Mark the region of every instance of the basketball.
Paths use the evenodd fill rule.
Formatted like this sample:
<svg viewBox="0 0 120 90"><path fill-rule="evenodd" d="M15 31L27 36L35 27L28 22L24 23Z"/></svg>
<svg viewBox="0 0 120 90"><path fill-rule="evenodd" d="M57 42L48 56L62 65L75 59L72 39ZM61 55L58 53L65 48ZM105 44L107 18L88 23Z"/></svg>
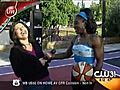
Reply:
<svg viewBox="0 0 120 90"><path fill-rule="evenodd" d="M80 62L76 64L75 64L72 69L72 74L76 81L88 81L92 80L93 73L93 69L91 65L85 62Z"/></svg>

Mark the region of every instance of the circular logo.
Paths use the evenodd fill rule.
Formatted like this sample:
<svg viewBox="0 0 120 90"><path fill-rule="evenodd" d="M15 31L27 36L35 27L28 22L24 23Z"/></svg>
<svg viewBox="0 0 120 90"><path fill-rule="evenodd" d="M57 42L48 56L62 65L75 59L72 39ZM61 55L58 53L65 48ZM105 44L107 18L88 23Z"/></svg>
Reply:
<svg viewBox="0 0 120 90"><path fill-rule="evenodd" d="M14 6L10 6L6 9L5 14L7 17L12 17L16 15L17 11L16 7Z"/></svg>

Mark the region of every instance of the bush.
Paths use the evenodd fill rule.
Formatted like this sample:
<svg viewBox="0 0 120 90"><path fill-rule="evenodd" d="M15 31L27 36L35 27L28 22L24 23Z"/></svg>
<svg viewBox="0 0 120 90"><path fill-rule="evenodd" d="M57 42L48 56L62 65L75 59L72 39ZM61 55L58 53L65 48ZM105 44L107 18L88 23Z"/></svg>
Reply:
<svg viewBox="0 0 120 90"><path fill-rule="evenodd" d="M116 36L120 36L120 24L119 26L120 22L120 1L118 0L112 0L111 3L107 9L108 11L107 10L106 23L106 29L107 29L105 33L105 36L110 37Z"/></svg>

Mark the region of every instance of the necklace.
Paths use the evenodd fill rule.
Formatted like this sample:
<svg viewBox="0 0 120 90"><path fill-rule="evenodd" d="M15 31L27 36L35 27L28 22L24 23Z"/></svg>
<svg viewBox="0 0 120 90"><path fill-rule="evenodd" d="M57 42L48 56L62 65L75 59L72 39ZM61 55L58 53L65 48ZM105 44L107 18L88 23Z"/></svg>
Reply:
<svg viewBox="0 0 120 90"><path fill-rule="evenodd" d="M25 48L33 46L30 44L32 43L27 43L29 44L23 44L24 49Z"/></svg>
<svg viewBox="0 0 120 90"><path fill-rule="evenodd" d="M26 50L31 51L32 47L32 44L30 43L26 44L23 44L23 48Z"/></svg>

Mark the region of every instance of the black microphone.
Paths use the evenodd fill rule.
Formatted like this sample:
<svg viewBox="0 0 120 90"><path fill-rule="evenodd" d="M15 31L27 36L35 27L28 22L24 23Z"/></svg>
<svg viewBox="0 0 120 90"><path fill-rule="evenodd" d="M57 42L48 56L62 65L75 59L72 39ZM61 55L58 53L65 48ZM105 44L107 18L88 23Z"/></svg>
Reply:
<svg viewBox="0 0 120 90"><path fill-rule="evenodd" d="M51 54L55 54L56 53L56 49L52 49L50 52Z"/></svg>
<svg viewBox="0 0 120 90"><path fill-rule="evenodd" d="M49 54L50 53L51 54L55 54L56 52L55 48L54 50L53 48L47 55L47 52L44 56L45 61L46 60L50 59ZM52 57L51 56L51 58L52 58Z"/></svg>

